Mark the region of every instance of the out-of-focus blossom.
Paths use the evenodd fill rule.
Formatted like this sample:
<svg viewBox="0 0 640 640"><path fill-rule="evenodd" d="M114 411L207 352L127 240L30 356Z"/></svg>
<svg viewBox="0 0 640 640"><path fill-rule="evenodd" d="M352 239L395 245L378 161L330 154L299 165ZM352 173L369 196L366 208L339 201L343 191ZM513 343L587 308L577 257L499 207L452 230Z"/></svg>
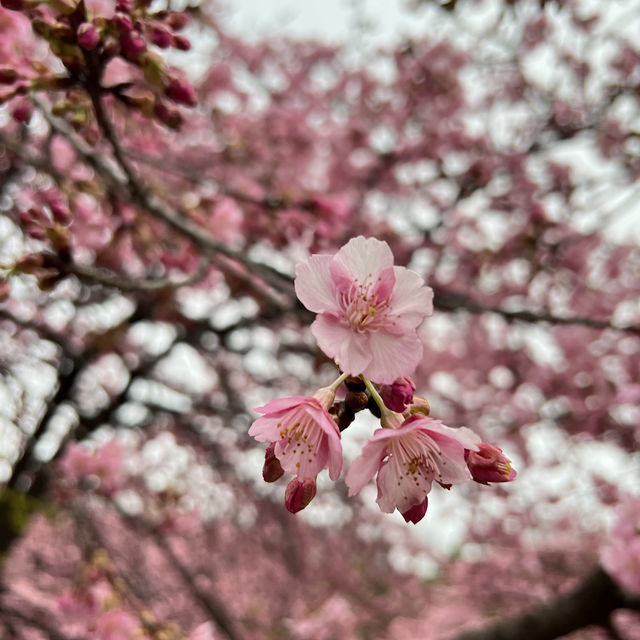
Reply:
<svg viewBox="0 0 640 640"><path fill-rule="evenodd" d="M610 538L607 544L601 549L601 561L604 568L623 588L636 593L640 593L640 495L628 495L622 500L617 509L616 519L610 533Z"/></svg>
<svg viewBox="0 0 640 640"><path fill-rule="evenodd" d="M378 504L382 512L391 513L397 508L407 521L418 522L426 512L426 499L434 480L446 487L472 479L465 460L465 449L477 451L480 439L474 432L465 427L455 429L445 426L441 422L422 415L412 415L396 428L384 428L376 430L363 449L362 453L352 464L346 477L350 497L357 494L377 472Z"/></svg>
<svg viewBox="0 0 640 640"><path fill-rule="evenodd" d="M321 349L336 361L343 371L356 375L362 374L378 383L391 384L399 377L410 375L414 371L422 356L422 343L417 334L417 329L432 311L432 290L425 286L419 275L405 268L393 266L393 255L386 242L360 236L351 240L334 255L313 255L305 262L297 265L295 285L296 294L305 307L319 315L310 328Z"/></svg>
<svg viewBox="0 0 640 640"><path fill-rule="evenodd" d="M91 477L98 479L101 493L111 494L119 489L124 481L124 473L122 465L123 459L123 450L115 440L111 440L95 451L92 452L83 445L76 443L69 444L64 455L59 464L59 468L63 475L75 481Z"/></svg>
<svg viewBox="0 0 640 640"><path fill-rule="evenodd" d="M93 635L94 640L133 640L139 636L140 622L129 613L122 610L114 609L99 616L96 620Z"/></svg>

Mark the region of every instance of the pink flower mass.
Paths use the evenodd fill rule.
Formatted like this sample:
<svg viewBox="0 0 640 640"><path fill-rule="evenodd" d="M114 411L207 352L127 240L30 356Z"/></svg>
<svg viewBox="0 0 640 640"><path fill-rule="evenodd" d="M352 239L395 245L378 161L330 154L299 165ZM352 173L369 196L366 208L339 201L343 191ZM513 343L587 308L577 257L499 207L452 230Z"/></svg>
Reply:
<svg viewBox="0 0 640 640"><path fill-rule="evenodd" d="M477 451L480 438L466 426L456 429L445 426L440 421L421 415L412 415L396 428L383 428L376 430L363 449L362 454L352 463L346 478L350 496L356 495L377 472L378 493L377 502L382 512L391 513L397 508L407 521L418 522L426 513L426 499L434 480L446 487L472 479L465 460L465 450Z"/></svg>
<svg viewBox="0 0 640 640"><path fill-rule="evenodd" d="M339 365L342 370L353 375L363 375L378 383L391 384L399 377L411 375L422 358L423 345L416 331L427 316L432 313L433 290L425 286L419 275L405 268L393 265L393 255L387 243L376 239L359 236L351 240L334 255L312 255L307 262L296 265L295 293L306 308L319 315L310 328L321 349Z"/></svg>
<svg viewBox="0 0 640 640"><path fill-rule="evenodd" d="M285 471L295 475L300 482L310 478L315 478L319 472L328 467L330 478L335 481L339 476L342 468L342 453L339 430L327 410L333 401L333 392L322 388L312 397L296 396L274 400L256 409L256 411L265 415L254 422L249 430L249 434L261 442L276 443L273 452Z"/></svg>

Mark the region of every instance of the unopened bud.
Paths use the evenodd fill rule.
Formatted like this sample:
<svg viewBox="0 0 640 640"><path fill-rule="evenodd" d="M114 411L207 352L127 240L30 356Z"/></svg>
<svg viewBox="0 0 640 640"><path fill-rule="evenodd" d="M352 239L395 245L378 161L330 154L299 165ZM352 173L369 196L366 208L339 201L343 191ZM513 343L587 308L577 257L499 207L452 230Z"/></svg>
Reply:
<svg viewBox="0 0 640 640"><path fill-rule="evenodd" d="M263 479L267 482L276 482L284 473L284 472L278 459L275 455L275 443L271 443L265 453L265 460L262 471Z"/></svg>
<svg viewBox="0 0 640 640"><path fill-rule="evenodd" d="M80 47L86 50L92 50L100 43L100 35L95 26L92 23L86 22L80 25L77 30L77 42Z"/></svg>
<svg viewBox="0 0 640 640"><path fill-rule="evenodd" d="M144 51L146 47L146 44L140 33L133 31L126 31L121 34L120 43L122 52L126 58L134 62L138 61L141 55Z"/></svg>
<svg viewBox="0 0 640 640"><path fill-rule="evenodd" d="M12 84L16 81L18 77L18 73L14 69L7 67L0 67L0 84Z"/></svg>
<svg viewBox="0 0 640 640"><path fill-rule="evenodd" d="M191 45L190 41L186 38L182 36L178 35L174 35L172 44L177 50L187 51L191 49Z"/></svg>
<svg viewBox="0 0 640 640"><path fill-rule="evenodd" d="M17 104L15 105L12 111L12 117L18 122L27 124L29 122L33 113L33 106L31 102L27 100L22 100Z"/></svg>
<svg viewBox="0 0 640 640"><path fill-rule="evenodd" d="M316 494L316 482L315 478L308 478L301 482L295 477L288 485L285 492L285 505L288 511L295 514L305 508L312 501Z"/></svg>
<svg viewBox="0 0 640 640"><path fill-rule="evenodd" d="M153 25L150 29L150 41L155 45L163 49L167 48L171 46L173 41L173 37L168 29L161 25Z"/></svg>
<svg viewBox="0 0 640 640"><path fill-rule="evenodd" d="M166 17L166 23L168 27L175 31L179 31L183 28L189 23L191 18L188 13L182 12L170 12Z"/></svg>
<svg viewBox="0 0 640 640"><path fill-rule="evenodd" d="M122 32L127 32L133 30L133 25L132 21L130 17L124 13L117 13L112 17L112 22L116 29Z"/></svg>
<svg viewBox="0 0 640 640"><path fill-rule="evenodd" d="M165 95L176 103L192 107L196 106L197 102L197 96L195 90L192 85L185 80L175 77L170 79L169 83L165 89Z"/></svg>
<svg viewBox="0 0 640 640"><path fill-rule="evenodd" d="M366 408L369 401L369 395L364 391L348 391L346 395L344 400L345 406L355 413L362 410Z"/></svg>
<svg viewBox="0 0 640 640"><path fill-rule="evenodd" d="M183 120L181 115L177 110L168 108L164 103L156 102L154 109L154 114L157 119L171 129L178 129L182 124Z"/></svg>
<svg viewBox="0 0 640 640"><path fill-rule="evenodd" d="M474 481L485 485L491 482L508 482L514 480L517 474L516 470L511 467L511 462L503 453L501 449L489 443L481 442L478 446L480 450L476 451L465 450L465 459Z"/></svg>
<svg viewBox="0 0 640 640"><path fill-rule="evenodd" d="M412 380L407 377L397 378L391 385L384 384L380 386L379 392L386 406L393 411L399 412L403 412L408 404L412 402L415 386Z"/></svg>

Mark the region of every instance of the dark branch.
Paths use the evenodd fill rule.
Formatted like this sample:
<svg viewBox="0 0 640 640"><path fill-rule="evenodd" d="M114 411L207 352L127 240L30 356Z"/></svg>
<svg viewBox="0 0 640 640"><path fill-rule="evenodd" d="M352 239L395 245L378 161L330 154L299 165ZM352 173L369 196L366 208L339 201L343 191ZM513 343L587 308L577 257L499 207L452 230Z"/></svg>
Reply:
<svg viewBox="0 0 640 640"><path fill-rule="evenodd" d="M596 567L571 593L559 597L555 600L516 617L496 622L482 629L462 633L448 640L552 640L591 625L607 626L611 612L617 609L629 609L640 610L640 596L633 596L623 591L602 568Z"/></svg>

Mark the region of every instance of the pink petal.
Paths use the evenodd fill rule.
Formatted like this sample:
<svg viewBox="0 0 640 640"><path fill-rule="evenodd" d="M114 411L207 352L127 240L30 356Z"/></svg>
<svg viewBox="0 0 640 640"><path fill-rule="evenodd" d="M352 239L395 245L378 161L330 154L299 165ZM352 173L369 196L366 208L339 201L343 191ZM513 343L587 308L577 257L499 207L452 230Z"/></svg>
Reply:
<svg viewBox="0 0 640 640"><path fill-rule="evenodd" d="M371 360L372 356L369 346L369 334L358 333L349 328L344 326L334 317L327 315L322 315L317 317L311 326L311 331L323 352L335 360L343 371L356 376L363 372Z"/></svg>
<svg viewBox="0 0 640 640"><path fill-rule="evenodd" d="M340 310L336 300L336 287L330 273L330 266L333 260L333 256L327 255L313 255L304 263L299 263L296 267L296 277L294 283L296 294L304 306L311 311L318 313L329 312L338 314Z"/></svg>
<svg viewBox="0 0 640 640"><path fill-rule="evenodd" d="M433 313L433 290L425 285L423 279L416 273L405 268L394 266L395 284L390 301L390 305L394 313L402 317L403 324L408 327L416 327L423 321L425 317Z"/></svg>
<svg viewBox="0 0 640 640"><path fill-rule="evenodd" d="M279 398L271 401L261 406L253 410L261 414L276 413L287 410L293 407L310 402L311 398L304 396L294 396L290 397Z"/></svg>
<svg viewBox="0 0 640 640"><path fill-rule="evenodd" d="M404 469L400 468L392 456L387 462L383 463L377 476L378 494L377 502L381 510L386 513L392 513L396 507L402 514L412 507L422 502L431 489L433 477L425 478L423 474L419 473L412 475L404 474Z"/></svg>
<svg viewBox="0 0 640 640"><path fill-rule="evenodd" d="M377 442L370 439L363 449L361 455L352 462L345 478L345 482L349 488L349 496L353 496L359 493L375 474L379 467L381 461L386 454L386 442L380 438ZM389 429L380 429L375 432L384 431L392 431Z"/></svg>
<svg viewBox="0 0 640 640"><path fill-rule="evenodd" d="M370 333L369 342L371 363L359 373L376 382L383 384L392 384L397 378L412 375L422 357L423 345L415 333L398 336L380 332Z"/></svg>
<svg viewBox="0 0 640 640"><path fill-rule="evenodd" d="M365 281L368 276L376 278L383 269L393 266L393 255L387 243L373 238L366 238L359 236L352 239L338 251L334 258L337 264L361 282Z"/></svg>

